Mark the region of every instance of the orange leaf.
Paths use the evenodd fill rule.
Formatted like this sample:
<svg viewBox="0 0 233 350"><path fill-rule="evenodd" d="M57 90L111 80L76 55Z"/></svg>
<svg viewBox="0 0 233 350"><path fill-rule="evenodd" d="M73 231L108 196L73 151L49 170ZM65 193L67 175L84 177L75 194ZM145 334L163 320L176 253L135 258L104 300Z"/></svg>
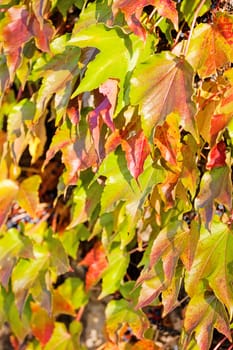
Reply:
<svg viewBox="0 0 233 350"><path fill-rule="evenodd" d="M150 152L150 149L149 144L142 130L140 130L134 135L128 139L126 140L122 139L122 142L121 142L123 150L125 151L128 168L132 176L136 179L137 179L140 174L141 174L143 170L143 166L146 159Z"/></svg>
<svg viewBox="0 0 233 350"><path fill-rule="evenodd" d="M87 254L83 260L79 263L79 265L83 265L88 267L88 270L86 276L86 290L88 290L97 283L101 276L104 270L107 268L108 264L106 257L106 254L104 248L100 242L97 242L91 250Z"/></svg>
<svg viewBox="0 0 233 350"><path fill-rule="evenodd" d="M33 335L37 338L42 346L43 346L48 342L52 335L54 327L54 322L53 320L43 308L38 304L31 302L32 315L31 322L31 326Z"/></svg>

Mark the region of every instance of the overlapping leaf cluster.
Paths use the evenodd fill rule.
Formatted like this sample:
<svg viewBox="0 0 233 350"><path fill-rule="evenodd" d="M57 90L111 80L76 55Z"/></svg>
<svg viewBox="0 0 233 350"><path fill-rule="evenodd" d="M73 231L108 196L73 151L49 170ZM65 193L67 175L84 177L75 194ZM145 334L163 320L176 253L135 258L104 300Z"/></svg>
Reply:
<svg viewBox="0 0 233 350"><path fill-rule="evenodd" d="M207 1L141 0L98 0L90 2L82 0L65 1L55 0L3 0L0 4L0 126L0 224L1 228L0 251L0 324L8 322L13 333L12 344L16 347L24 342L25 349L83 349L79 339L82 331L80 313L86 305L93 286L99 283L101 287L100 299L118 292L121 296L120 300L110 300L106 310L106 349L117 349L123 345L119 343L118 331L120 327L127 324L138 339L134 349L155 348L149 322L143 310L144 306L162 304L165 316L178 305L184 291L188 302L185 312L181 348L207 350L211 345L214 327L230 341L233 306L232 268L233 260L232 202L233 76L233 15L216 2ZM44 172L55 158L64 166L56 185L57 198L48 204L42 195L46 186ZM131 251L141 252L140 276L130 276ZM30 222L10 227L15 207L31 217ZM90 241L91 247L85 257L80 257L79 246ZM68 314L72 320L67 327L56 319L60 314ZM76 273L83 265L87 267L85 280ZM65 210L70 212L69 221L59 225ZM65 208L56 213L57 204L62 199ZM51 205L54 209L52 221L46 212ZM63 283L57 283L59 276L63 276Z"/></svg>

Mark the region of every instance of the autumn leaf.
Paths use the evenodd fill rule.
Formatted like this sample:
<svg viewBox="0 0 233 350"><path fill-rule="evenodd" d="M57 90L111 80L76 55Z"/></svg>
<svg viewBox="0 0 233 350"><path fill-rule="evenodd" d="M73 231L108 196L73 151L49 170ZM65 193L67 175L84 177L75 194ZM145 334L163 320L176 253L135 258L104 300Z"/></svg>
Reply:
<svg viewBox="0 0 233 350"><path fill-rule="evenodd" d="M209 170L214 168L217 167L225 166L226 164L226 145L224 141L221 141L215 145L210 151L208 155L208 159L207 161L206 168Z"/></svg>
<svg viewBox="0 0 233 350"><path fill-rule="evenodd" d="M154 138L154 142L160 151L163 158L171 165L179 169L181 161L182 160L181 153L181 144L179 141L179 118L175 115L171 114L163 124L162 126L158 125L155 131Z"/></svg>
<svg viewBox="0 0 233 350"><path fill-rule="evenodd" d="M19 188L17 183L11 180L7 179L0 181L0 226L3 225L7 218L8 213L14 200L16 200L17 195Z"/></svg>
<svg viewBox="0 0 233 350"><path fill-rule="evenodd" d="M223 166L219 167L213 167L209 172L205 172L201 179L200 187L200 191L195 201L196 208L200 210L205 223L208 227L211 221L213 214L213 209L214 201L217 201L225 206L230 209L231 208L232 192L232 187L229 170L228 166Z"/></svg>
<svg viewBox="0 0 233 350"><path fill-rule="evenodd" d="M31 34L28 27L27 23L29 15L27 10L25 6L13 6L8 9L6 14L4 26L1 32L1 38L6 54L8 67L10 75L10 79L12 82L16 68L19 66L21 60L21 56L23 45L31 38Z"/></svg>
<svg viewBox="0 0 233 350"><path fill-rule="evenodd" d="M225 304L231 317L233 313L233 289L231 284L232 274L231 266L232 262L232 254L233 238L230 230L227 225L220 222L213 222L211 226L211 232L210 232L202 227L200 238L192 265L186 276L185 284L187 292L191 298L195 297L203 288L203 284L206 283L210 286L218 299L224 304Z"/></svg>
<svg viewBox="0 0 233 350"><path fill-rule="evenodd" d="M196 128L194 120L195 108L192 99L193 90L192 87L193 73L192 69L184 59L179 58L168 52L163 52L163 53L152 56L146 61L137 66L133 74L131 81L132 87L130 95L132 104L135 105L139 104L140 113L142 114L142 125L146 135L150 135L154 127L163 122L170 113L178 113L181 119L180 123L186 130L191 132L196 138Z"/></svg>
<svg viewBox="0 0 233 350"><path fill-rule="evenodd" d="M132 176L136 179L137 179L139 175L143 172L143 167L145 160L149 154L150 153L150 149L148 141L144 134L145 133L141 130L137 132L132 136L127 139L122 139L121 144L126 156L127 164L129 170Z"/></svg>
<svg viewBox="0 0 233 350"><path fill-rule="evenodd" d="M197 71L201 78L207 77L217 73L217 69L218 69L222 66L228 62L232 61L233 57L233 51L232 47L233 39L233 20L232 16L225 12L217 12L213 17L213 24L202 23L196 26L196 27L191 38L189 50L186 58L191 65L195 71Z"/></svg>
<svg viewBox="0 0 233 350"><path fill-rule="evenodd" d="M107 267L108 266L108 262L106 258L106 253L104 247L98 241L91 250L79 263L80 266L84 266L88 267L88 270L86 276L86 289L87 291L98 282L104 271Z"/></svg>
<svg viewBox="0 0 233 350"><path fill-rule="evenodd" d="M32 315L31 320L31 325L32 333L39 341L43 348L43 346L45 346L51 337L54 329L54 321L52 317L47 314L49 313L38 304L31 302Z"/></svg>
<svg viewBox="0 0 233 350"><path fill-rule="evenodd" d="M196 294L190 301L187 307L185 314L184 327L187 333L191 334L195 331L195 337L197 341L198 345L201 350L209 349L213 336L213 328L215 327L219 332L223 334L231 341L231 335L229 327L228 317L226 311L221 303L220 303L213 293L206 293L204 294Z"/></svg>
<svg viewBox="0 0 233 350"><path fill-rule="evenodd" d="M41 181L41 180L40 176L36 175L34 175L22 181L19 186L19 190L17 196L17 201L22 208L33 218L37 218L37 211L39 204L39 199L38 192Z"/></svg>
<svg viewBox="0 0 233 350"><path fill-rule="evenodd" d="M175 3L171 0L161 0L163 1L155 0L137 0L133 1L127 0L114 0L112 9L115 16L119 10L124 13L127 23L130 29L137 35L142 39L145 40L146 32L141 23L140 18L142 11L144 7L150 5L155 6L156 10L157 10L159 15L167 18L171 20L175 27L175 29L178 29L178 15Z"/></svg>

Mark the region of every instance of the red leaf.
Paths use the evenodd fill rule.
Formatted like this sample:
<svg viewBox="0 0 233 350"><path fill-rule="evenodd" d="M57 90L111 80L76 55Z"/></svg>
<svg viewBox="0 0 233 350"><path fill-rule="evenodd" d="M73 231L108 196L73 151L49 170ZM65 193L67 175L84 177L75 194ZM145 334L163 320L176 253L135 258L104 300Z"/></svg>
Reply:
<svg viewBox="0 0 233 350"><path fill-rule="evenodd" d="M48 342L52 335L54 327L54 322L53 320L48 314L41 306L37 304L32 302L31 305L32 313L31 326L33 335L37 338L42 346L46 345L47 341Z"/></svg>
<svg viewBox="0 0 233 350"><path fill-rule="evenodd" d="M103 122L108 126L110 130L114 131L115 127L112 120L115 107L118 90L118 80L109 79L99 87L99 91L104 97L98 106L94 110L89 113L88 118L90 129L95 147L99 158L101 161L105 155L104 145L101 141L101 131Z"/></svg>
<svg viewBox="0 0 233 350"><path fill-rule="evenodd" d="M53 36L54 32L52 25L51 26L50 22L43 22L43 26L41 27L39 22L37 18L33 16L31 19L30 28L30 29L32 33L35 38L36 46L41 50L45 52L49 52L49 43Z"/></svg>
<svg viewBox="0 0 233 350"><path fill-rule="evenodd" d="M226 164L226 146L224 142L225 141L221 141L213 147L210 151L210 152L208 156L208 160L206 166L206 168L209 170L218 167L225 166Z"/></svg>
<svg viewBox="0 0 233 350"><path fill-rule="evenodd" d="M146 159L150 152L150 149L148 141L144 134L145 133L141 130L127 140L122 139L122 147L125 152L128 168L132 176L136 179L137 179L140 174L141 174L143 170L143 166Z"/></svg>
<svg viewBox="0 0 233 350"><path fill-rule="evenodd" d="M107 268L108 264L106 257L106 254L104 248L100 242L97 242L94 246L81 262L80 261L79 265L83 265L88 267L88 270L86 276L86 290L88 290L97 283L101 276L104 270Z"/></svg>
<svg viewBox="0 0 233 350"><path fill-rule="evenodd" d="M146 32L140 22L140 18L142 11L144 7L150 5L155 6L157 10L159 15L167 18L171 20L177 30L178 26L178 16L175 3L171 0L133 0L135 1L129 0L116 0L113 5L113 10L114 16L120 9L124 13L126 21L127 21L128 25L133 32L145 41Z"/></svg>
<svg viewBox="0 0 233 350"><path fill-rule="evenodd" d="M10 74L11 80L13 79L13 75L16 69L20 63L20 59L23 45L31 38L31 34L28 28L28 12L24 6L19 7L17 6L11 6L6 13L6 23L3 29L2 36L3 34L3 44L7 58L8 66Z"/></svg>

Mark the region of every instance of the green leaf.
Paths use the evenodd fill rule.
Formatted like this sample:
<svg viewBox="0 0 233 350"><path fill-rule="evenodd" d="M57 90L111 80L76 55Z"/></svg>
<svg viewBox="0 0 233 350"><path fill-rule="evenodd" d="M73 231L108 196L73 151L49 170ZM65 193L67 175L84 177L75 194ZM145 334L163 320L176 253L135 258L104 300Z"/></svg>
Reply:
<svg viewBox="0 0 233 350"><path fill-rule="evenodd" d="M32 287L37 287L38 285L39 291L38 298L40 299L44 292L43 287L45 286L41 285L40 277L45 275L45 270L48 264L48 260L46 256L43 256L36 259L38 260L31 259L25 260L27 259L21 259L15 267L12 273L12 287L15 297L17 308L21 314L26 300L28 297Z"/></svg>
<svg viewBox="0 0 233 350"><path fill-rule="evenodd" d="M85 241L89 239L90 233L84 224L80 224L75 227L75 228L70 230L66 229L66 231L61 235L60 239L65 250L67 254L71 256L72 258L76 259L79 245L81 241Z"/></svg>
<svg viewBox="0 0 233 350"><path fill-rule="evenodd" d="M30 240L22 235L15 229L10 229L0 240L0 279L2 284L6 289L8 286L8 282L14 266L19 258L22 257L28 258L33 257L32 245Z"/></svg>
<svg viewBox="0 0 233 350"><path fill-rule="evenodd" d="M190 65L182 58L180 58L168 52L164 52L150 57L150 58L136 67L131 80L132 87L130 92L131 102L134 106L139 104L139 109L142 116L142 125L146 135L150 135L152 130L158 124L162 123L170 113L177 113L181 118L180 124L187 130L191 132L197 138L196 128L194 120L195 106L192 101L193 89L192 85L193 77L193 71Z"/></svg>
<svg viewBox="0 0 233 350"><path fill-rule="evenodd" d="M129 262L129 258L130 258L126 251L122 250L120 246L116 245L117 246L113 247L107 257L108 262L108 266L105 270L102 275L102 290L101 294L99 298L103 298L103 297L112 293L113 293L119 289L122 280L125 274L128 267Z"/></svg>
<svg viewBox="0 0 233 350"><path fill-rule="evenodd" d="M146 46L144 47L142 42L135 35L125 35L123 31L118 27L108 28L102 24L95 24L73 35L70 41L71 45L76 45L80 47L96 47L100 52L95 56L94 60L88 63L85 75L77 89L73 94L72 98L83 92L87 91L91 91L98 87L109 78L119 80L119 87L120 91L118 97L118 105L119 111L124 105L123 101L125 93L125 84L128 83L128 78L127 73L131 72L135 66L141 55L144 55L150 51L150 46L151 42Z"/></svg>
<svg viewBox="0 0 233 350"><path fill-rule="evenodd" d="M6 57L4 55L0 55L0 106L4 95L4 93L9 83L9 74L6 61Z"/></svg>
<svg viewBox="0 0 233 350"><path fill-rule="evenodd" d="M220 222L213 222L211 228L211 232L202 228L194 260L191 268L187 273L185 282L186 290L191 297L194 297L202 287L203 283L208 283L219 300L224 304L225 304L231 317L233 313L233 288L231 282L233 275L231 267L233 262L232 254L233 238L231 231L228 226Z"/></svg>
<svg viewBox="0 0 233 350"><path fill-rule="evenodd" d="M191 1L187 0L182 0L181 3L180 10L185 20L188 24L190 27L192 23L194 17L195 11L199 5L199 0L195 0ZM201 16L209 10L211 5L211 1L210 0L206 0L200 10L198 14L198 16Z"/></svg>
<svg viewBox="0 0 233 350"><path fill-rule="evenodd" d="M55 328L52 336L48 343L45 345L44 350L74 350L81 349L79 341L80 334L82 330L82 328L81 323L80 323L76 321L72 321L69 327L70 331L71 332L67 331L65 324L64 324L60 322L55 322Z"/></svg>
<svg viewBox="0 0 233 350"><path fill-rule="evenodd" d="M110 339L114 342L117 330L126 323L128 324L134 334L139 338L141 338L143 333L149 325L146 317L141 310L135 311L127 301L123 299L118 300L111 300L108 304L106 310L106 317L107 321L106 330L108 335Z"/></svg>
<svg viewBox="0 0 233 350"><path fill-rule="evenodd" d="M50 261L50 267L55 270L55 271L57 275L62 274L63 274L68 271L69 267L69 261L67 255L63 246L60 240L49 235L46 242L47 248L49 253Z"/></svg>
<svg viewBox="0 0 233 350"><path fill-rule="evenodd" d="M88 302L88 295L86 291L85 292L85 287L83 282L81 279L74 277L70 278L67 278L64 283L60 286L58 287L58 291L60 295L64 297L64 299L71 303L71 305L75 308L73 309L78 309L83 306Z"/></svg>

